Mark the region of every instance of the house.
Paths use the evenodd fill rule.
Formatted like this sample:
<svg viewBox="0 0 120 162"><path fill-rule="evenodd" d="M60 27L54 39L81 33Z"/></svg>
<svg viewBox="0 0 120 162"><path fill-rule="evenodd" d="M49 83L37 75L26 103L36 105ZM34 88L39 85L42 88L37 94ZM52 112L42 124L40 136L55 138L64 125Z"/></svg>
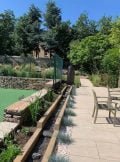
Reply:
<svg viewBox="0 0 120 162"><path fill-rule="evenodd" d="M33 52L33 56L35 59L40 58L50 58L51 55L49 51L43 46L39 45L39 47L36 47Z"/></svg>

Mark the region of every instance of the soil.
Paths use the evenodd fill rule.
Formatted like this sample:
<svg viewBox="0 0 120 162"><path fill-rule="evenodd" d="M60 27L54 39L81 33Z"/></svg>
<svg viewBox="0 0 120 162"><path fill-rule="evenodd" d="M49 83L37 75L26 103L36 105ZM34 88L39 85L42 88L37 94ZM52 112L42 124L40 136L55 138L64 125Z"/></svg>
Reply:
<svg viewBox="0 0 120 162"><path fill-rule="evenodd" d="M36 125L32 126L31 125L27 126L29 125L25 125L21 127L16 131L16 133L14 135L14 143L18 144L20 147L22 149L33 134L34 133L36 129ZM42 158L45 152L49 142L51 138L46 136L44 136L42 135L36 145L30 156L29 158L28 156L27 162L33 162L33 161L35 162L41 161ZM59 104L56 111L53 114L48 121L44 129L43 130L43 131L47 131L51 133L52 135L54 128L54 124L58 115L59 112L63 104L64 100L64 97L61 102ZM57 94L55 94L52 102L50 102L46 100L44 100L44 111L47 110L45 111L49 110L48 109L56 99L58 96L58 95L63 87L62 85L62 88L59 88L59 90L57 90ZM34 153L38 153L42 156L38 159L38 161L37 160L33 160L32 156L33 154ZM44 113L39 115L38 120L40 120L41 116L46 112L43 112Z"/></svg>
<svg viewBox="0 0 120 162"><path fill-rule="evenodd" d="M25 147L24 146L33 134L36 128L37 127L22 127L22 129L17 130L17 131L14 137L14 142L18 144L20 147L21 148ZM22 130L30 130L27 132Z"/></svg>
<svg viewBox="0 0 120 162"><path fill-rule="evenodd" d="M28 126L23 126L22 128L18 129L14 137L14 142L18 144L20 147L21 148L25 147L24 146L33 134L35 132L36 126L37 125L33 126L35 127L29 126L32 124L28 123L31 124ZM54 124L54 120L52 120L51 119L47 122L50 123L46 126L45 130L49 130L51 133L53 130L52 124L53 125ZM46 107L50 107L52 104L52 102L49 102L49 104L46 100L46 103L44 104L46 111L48 108ZM55 93L53 100L54 102L55 100L56 99L58 95L56 94ZM29 130L29 131L26 135L26 132L21 130ZM47 144L49 139L46 138L45 140L45 144L47 140ZM38 120L40 120L41 117L44 113L40 116L39 116ZM50 122L52 121L53 123ZM50 125L50 129L49 127Z"/></svg>
<svg viewBox="0 0 120 162"><path fill-rule="evenodd" d="M42 135L39 139L39 140L35 147L31 153L32 154L28 157L27 162L34 162L32 161L36 162L40 162L42 159L47 147L49 142L51 138L49 137L45 137ZM54 126L55 122L60 110L62 107L65 100L65 98L63 98L59 104L56 110L50 118L44 128L42 132L43 134L43 131L48 131L53 134L54 128ZM35 160L33 160L32 155L35 153L37 153L41 155L41 157L39 159ZM66 96L67 95L63 96L66 97Z"/></svg>

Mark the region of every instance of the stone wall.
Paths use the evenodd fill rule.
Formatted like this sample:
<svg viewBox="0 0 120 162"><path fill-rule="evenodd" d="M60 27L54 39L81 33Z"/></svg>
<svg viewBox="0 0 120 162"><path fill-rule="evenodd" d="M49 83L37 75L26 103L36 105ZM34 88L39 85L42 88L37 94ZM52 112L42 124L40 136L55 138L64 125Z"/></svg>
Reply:
<svg viewBox="0 0 120 162"><path fill-rule="evenodd" d="M27 57L19 56L2 56L1 54L0 59L0 64L10 64L14 65L19 64L19 65L24 64L29 64L30 62L30 61ZM48 65L48 68L51 64L51 62L50 58L46 57L47 58L42 57L44 58L31 58L32 64L33 62L36 66L45 67L43 66L47 67Z"/></svg>
<svg viewBox="0 0 120 162"><path fill-rule="evenodd" d="M28 78L18 77L4 76L0 76L0 87L3 88L8 88L23 89L33 89L37 90L41 89L42 85L43 87L45 83L45 81L44 81L39 78Z"/></svg>

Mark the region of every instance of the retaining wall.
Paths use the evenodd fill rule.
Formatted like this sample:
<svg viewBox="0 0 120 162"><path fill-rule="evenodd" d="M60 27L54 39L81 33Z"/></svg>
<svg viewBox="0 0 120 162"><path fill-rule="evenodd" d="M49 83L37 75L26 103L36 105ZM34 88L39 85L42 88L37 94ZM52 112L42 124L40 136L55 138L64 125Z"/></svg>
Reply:
<svg viewBox="0 0 120 162"><path fill-rule="evenodd" d="M24 89L34 89L38 90L41 89L41 85L45 84L44 83L44 81L39 78L32 78L18 77L4 76L0 76L0 87L3 88L9 88Z"/></svg>

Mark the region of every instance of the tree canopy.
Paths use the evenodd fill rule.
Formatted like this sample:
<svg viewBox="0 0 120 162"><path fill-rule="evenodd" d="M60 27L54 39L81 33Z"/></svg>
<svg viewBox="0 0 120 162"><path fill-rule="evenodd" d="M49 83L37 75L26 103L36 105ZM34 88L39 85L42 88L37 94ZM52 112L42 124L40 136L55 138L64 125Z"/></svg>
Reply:
<svg viewBox="0 0 120 162"><path fill-rule="evenodd" d="M88 36L93 35L97 32L97 25L95 21L94 20L90 20L87 13L82 13L78 19L75 25L73 25L73 27L75 34L76 38L75 36L75 39L83 40L82 39Z"/></svg>
<svg viewBox="0 0 120 162"><path fill-rule="evenodd" d="M108 39L106 36L99 34L94 35L96 36L91 36L87 37L81 41L73 41L70 45L70 54L69 52L68 57L70 60L74 65L78 65L80 67L84 67L85 71L93 73L92 72L94 69L94 72L98 71L100 68L101 61L104 55L104 53L110 46Z"/></svg>
<svg viewBox="0 0 120 162"><path fill-rule="evenodd" d="M49 29L53 29L51 28L59 26L60 22L61 24L61 18L62 20L61 15L61 11L59 7L57 7L55 1L49 1L46 6L47 10L46 8L46 13L44 15L45 22L45 26Z"/></svg>
<svg viewBox="0 0 120 162"><path fill-rule="evenodd" d="M27 12L20 17L16 19L13 11L7 10L0 14L0 55L18 55L25 54L23 55L31 54L33 50L37 48L39 45L43 46L45 50L56 53L60 56L66 61L66 60L70 62L79 68L82 67L85 71L90 73L104 71L102 72L107 72L111 69L117 69L112 71L115 73L119 70L116 68L119 64L119 60L120 38L120 18L118 17L114 19L110 16L103 16L99 21L95 21L89 18L89 16L86 12L81 13L77 21L72 25L69 20L64 22L62 19L62 10L56 4L54 0L49 0L46 6L46 10L43 14L37 6L31 5ZM112 59L116 65L113 67Z"/></svg>
<svg viewBox="0 0 120 162"><path fill-rule="evenodd" d="M5 11L6 12L0 14L0 55L13 55L14 51L13 53L14 43L14 32L15 22L15 18L14 13L10 10L9 10Z"/></svg>
<svg viewBox="0 0 120 162"><path fill-rule="evenodd" d="M33 5L29 8L29 10L27 14L25 14L18 19L16 26L15 33L16 47L17 51L19 49L20 52L25 54L30 53L31 53L32 49L33 51L35 47L38 46L41 39L40 35L41 31L40 26L41 28L41 12L38 8Z"/></svg>

